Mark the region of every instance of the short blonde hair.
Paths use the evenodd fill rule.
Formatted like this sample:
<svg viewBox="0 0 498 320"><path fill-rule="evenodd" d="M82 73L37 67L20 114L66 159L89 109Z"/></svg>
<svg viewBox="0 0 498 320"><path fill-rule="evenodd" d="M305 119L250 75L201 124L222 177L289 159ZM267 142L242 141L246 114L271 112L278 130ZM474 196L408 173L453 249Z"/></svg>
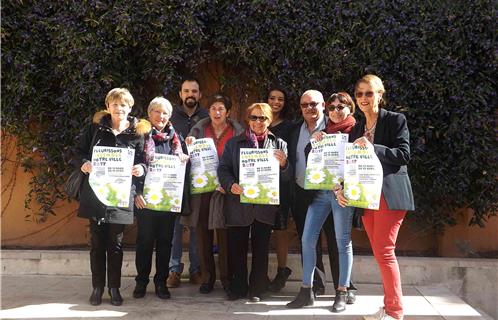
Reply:
<svg viewBox="0 0 498 320"><path fill-rule="evenodd" d="M262 111L263 115L267 117L269 119L270 123L273 121L273 115L272 110L269 104L265 103L254 103L248 107L246 111L246 119L248 119L251 114L252 110L256 109L260 109Z"/></svg>
<svg viewBox="0 0 498 320"><path fill-rule="evenodd" d="M172 105L168 100L163 97L155 97L149 104L147 111L147 113L149 113L153 110L157 108L165 108L169 114L170 116L172 113Z"/></svg>
<svg viewBox="0 0 498 320"><path fill-rule="evenodd" d="M105 103L106 107L109 107L109 104L114 101L119 100L119 101L123 101L131 107L133 107L134 103L134 99L128 89L124 88L114 88L108 92L105 99Z"/></svg>
<svg viewBox="0 0 498 320"><path fill-rule="evenodd" d="M371 86L374 92L383 93L381 94L385 93L385 89L382 81L378 76L371 74L367 74L357 81L355 87L355 92L358 87L360 83L365 83Z"/></svg>

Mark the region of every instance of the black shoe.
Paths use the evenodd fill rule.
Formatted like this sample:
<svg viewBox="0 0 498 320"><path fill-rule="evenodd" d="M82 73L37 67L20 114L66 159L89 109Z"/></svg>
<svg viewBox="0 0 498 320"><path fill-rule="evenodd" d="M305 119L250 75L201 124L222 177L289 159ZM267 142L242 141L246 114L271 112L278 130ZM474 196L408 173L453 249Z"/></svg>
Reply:
<svg viewBox="0 0 498 320"><path fill-rule="evenodd" d="M145 296L146 292L147 284L139 283L137 283L133 292L133 297L137 299L139 298L143 298Z"/></svg>
<svg viewBox="0 0 498 320"><path fill-rule="evenodd" d="M228 289L227 296L227 300L232 301L234 301L245 297L247 295L238 294L233 292L229 290Z"/></svg>
<svg viewBox="0 0 498 320"><path fill-rule="evenodd" d="M203 283L199 288L200 293L204 294L208 294L213 291L214 287L214 284L210 283Z"/></svg>
<svg viewBox="0 0 498 320"><path fill-rule="evenodd" d="M99 288L94 288L91 295L89 299L91 305L95 306L100 305L102 301L102 297L104 290L104 288L103 288L97 287Z"/></svg>
<svg viewBox="0 0 498 320"><path fill-rule="evenodd" d="M155 295L161 299L170 299L171 297L171 295L168 289L165 285L156 285L155 288Z"/></svg>
<svg viewBox="0 0 498 320"><path fill-rule="evenodd" d="M356 297L355 290L348 290L347 293L346 300L346 304L354 304L356 300Z"/></svg>
<svg viewBox="0 0 498 320"><path fill-rule="evenodd" d="M301 287L299 292L295 299L286 305L288 309L289 308L301 308L305 306L312 306L314 303L314 296L311 288L307 288Z"/></svg>
<svg viewBox="0 0 498 320"><path fill-rule="evenodd" d="M332 307L332 312L337 312L335 313L342 312L346 309L346 305L347 291L344 291L336 290L336 293L333 306Z"/></svg>
<svg viewBox="0 0 498 320"><path fill-rule="evenodd" d="M120 293L119 288L109 288L108 292L111 298L111 304L115 306L119 306L122 305L123 301L123 299Z"/></svg>
<svg viewBox="0 0 498 320"><path fill-rule="evenodd" d="M279 292L283 287L284 289L287 280L293 271L288 267L282 268L279 267L277 270L277 273L275 277L271 282L268 287L268 290L272 292Z"/></svg>
<svg viewBox="0 0 498 320"><path fill-rule="evenodd" d="M317 286L313 286L312 290L313 292L314 297L316 297L320 295L324 295L325 293L325 287Z"/></svg>

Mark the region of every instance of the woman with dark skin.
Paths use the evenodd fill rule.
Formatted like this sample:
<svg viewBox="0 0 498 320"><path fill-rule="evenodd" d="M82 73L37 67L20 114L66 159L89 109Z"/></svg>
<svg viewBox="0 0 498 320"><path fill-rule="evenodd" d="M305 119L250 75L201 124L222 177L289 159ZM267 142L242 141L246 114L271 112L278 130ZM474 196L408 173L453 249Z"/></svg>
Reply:
<svg viewBox="0 0 498 320"><path fill-rule="evenodd" d="M273 229L278 266L276 277L270 283L268 289L273 292L278 292L284 287L286 282L292 271L287 265L287 259L290 239L290 235L287 229L289 212L290 194L289 184L285 183L280 183L280 206L276 216L275 222ZM294 126L293 122L289 119L288 115L290 109L287 103L287 95L283 88L274 85L269 91L267 99L272 111L273 120L269 128L272 133L286 142L288 142L289 134Z"/></svg>

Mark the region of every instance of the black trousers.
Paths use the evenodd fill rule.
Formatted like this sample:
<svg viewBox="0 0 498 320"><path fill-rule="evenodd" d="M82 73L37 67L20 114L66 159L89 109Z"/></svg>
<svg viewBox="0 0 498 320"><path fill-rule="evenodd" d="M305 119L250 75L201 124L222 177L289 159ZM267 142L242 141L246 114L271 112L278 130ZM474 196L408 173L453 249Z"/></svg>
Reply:
<svg viewBox="0 0 498 320"><path fill-rule="evenodd" d="M120 288L121 282L121 270L123 258L122 242L125 225L121 224L106 223L98 224L93 219L89 219L90 223L91 248L90 253L90 261L92 276L92 286L95 288L99 287L101 288L105 287L106 275L107 268L108 288Z"/></svg>
<svg viewBox="0 0 498 320"><path fill-rule="evenodd" d="M258 296L266 291L267 287L268 258L269 248L269 243L272 226L255 220L250 226L240 227L228 227L228 260L229 268L232 272L232 277L230 281L230 291L241 296L249 295ZM248 284L247 254L248 252L249 232L250 234L252 258L251 265L251 270Z"/></svg>
<svg viewBox="0 0 498 320"><path fill-rule="evenodd" d="M294 196L291 208L299 238L302 239L303 232L308 208L313 199L314 190L305 190L295 183L294 188ZM334 288L337 288L339 281L339 257L336 239L333 219L333 215L329 214L324 224L323 229L326 237L329 259ZM324 288L326 283L325 272L322 255L321 241L317 242L316 252L317 256L316 267L320 272L314 272L313 286ZM351 280L349 288L351 290L356 290Z"/></svg>
<svg viewBox="0 0 498 320"><path fill-rule="evenodd" d="M137 275L135 281L142 284L147 285L149 281L149 275L151 271L153 250L156 249L156 273L154 277L154 284L157 285L161 284L164 285L169 273L169 262L170 258L175 219L175 215L168 212L159 212L146 209L141 210L137 210L137 227L136 256L135 263L137 271Z"/></svg>

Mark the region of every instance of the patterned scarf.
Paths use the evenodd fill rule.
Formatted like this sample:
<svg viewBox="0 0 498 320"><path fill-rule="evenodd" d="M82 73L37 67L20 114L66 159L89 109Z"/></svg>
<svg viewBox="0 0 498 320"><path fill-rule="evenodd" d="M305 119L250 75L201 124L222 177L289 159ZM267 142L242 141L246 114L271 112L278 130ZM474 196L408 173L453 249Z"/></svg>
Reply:
<svg viewBox="0 0 498 320"><path fill-rule="evenodd" d="M248 127L245 131L246 138L250 143L253 148L259 148L259 143L263 142L267 138L268 132L268 130L267 130L262 134L261 135L257 135L249 128Z"/></svg>
<svg viewBox="0 0 498 320"><path fill-rule="evenodd" d="M178 155L184 154L183 153L181 146L180 140L173 127L169 122L162 131L158 131L156 128L152 128L151 132L149 136L145 141L144 151L145 155L145 161L147 165L153 160L155 152L155 146L156 142L158 143L171 140L171 149L173 154Z"/></svg>

